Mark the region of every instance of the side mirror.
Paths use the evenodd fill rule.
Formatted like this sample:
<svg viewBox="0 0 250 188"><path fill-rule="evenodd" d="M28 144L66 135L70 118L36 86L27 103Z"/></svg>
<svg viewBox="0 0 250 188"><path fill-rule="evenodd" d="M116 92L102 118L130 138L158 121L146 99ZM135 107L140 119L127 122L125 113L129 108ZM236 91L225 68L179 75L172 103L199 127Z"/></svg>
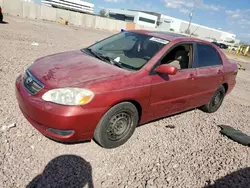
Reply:
<svg viewBox="0 0 250 188"><path fill-rule="evenodd" d="M175 75L177 71L177 67L172 66L168 65L161 65L157 67L155 71L158 73L166 74L171 75Z"/></svg>

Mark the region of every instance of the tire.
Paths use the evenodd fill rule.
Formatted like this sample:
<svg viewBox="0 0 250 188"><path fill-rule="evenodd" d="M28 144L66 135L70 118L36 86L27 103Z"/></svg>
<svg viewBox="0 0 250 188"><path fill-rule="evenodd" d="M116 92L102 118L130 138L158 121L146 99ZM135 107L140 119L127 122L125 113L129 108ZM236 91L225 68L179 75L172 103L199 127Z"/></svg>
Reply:
<svg viewBox="0 0 250 188"><path fill-rule="evenodd" d="M101 146L105 148L114 148L122 145L131 137L134 132L136 127L138 124L139 118L137 109L132 103L128 102L124 102L119 104L118 104L113 107L108 111L106 112L99 122L95 130L94 136L94 140Z"/></svg>
<svg viewBox="0 0 250 188"><path fill-rule="evenodd" d="M0 23L4 22L3 21L3 15L4 14L0 13Z"/></svg>
<svg viewBox="0 0 250 188"><path fill-rule="evenodd" d="M225 95L225 90L224 86L220 86L217 90L213 95L210 100L209 103L201 107L201 110L208 113L213 113L217 111L220 107L224 99Z"/></svg>

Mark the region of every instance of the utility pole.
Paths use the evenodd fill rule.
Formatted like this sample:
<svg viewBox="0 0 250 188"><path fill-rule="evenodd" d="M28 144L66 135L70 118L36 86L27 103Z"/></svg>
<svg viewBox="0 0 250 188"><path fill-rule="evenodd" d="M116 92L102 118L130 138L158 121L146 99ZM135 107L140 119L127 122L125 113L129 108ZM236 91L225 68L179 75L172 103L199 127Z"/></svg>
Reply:
<svg viewBox="0 0 250 188"><path fill-rule="evenodd" d="M196 4L196 0L194 0L194 5L192 10L189 15L190 20L189 21L188 29L187 30L187 34L188 34L192 33L190 32L190 28L193 16L194 10L195 12Z"/></svg>

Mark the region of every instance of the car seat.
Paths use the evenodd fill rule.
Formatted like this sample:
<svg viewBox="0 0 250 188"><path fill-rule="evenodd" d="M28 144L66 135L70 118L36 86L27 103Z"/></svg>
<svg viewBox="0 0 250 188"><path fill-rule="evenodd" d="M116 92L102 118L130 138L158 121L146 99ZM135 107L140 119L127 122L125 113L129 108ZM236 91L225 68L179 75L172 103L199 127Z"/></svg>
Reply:
<svg viewBox="0 0 250 188"><path fill-rule="evenodd" d="M168 63L171 64L173 66L177 67L179 69L187 69L189 65L189 60L188 51L182 50L180 50L176 51L176 52L174 56L174 60Z"/></svg>

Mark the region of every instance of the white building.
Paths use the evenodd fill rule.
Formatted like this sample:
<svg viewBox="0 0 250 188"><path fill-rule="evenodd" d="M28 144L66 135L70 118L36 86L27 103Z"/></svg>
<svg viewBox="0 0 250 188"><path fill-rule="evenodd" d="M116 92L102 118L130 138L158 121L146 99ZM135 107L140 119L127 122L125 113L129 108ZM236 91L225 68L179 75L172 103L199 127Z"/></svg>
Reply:
<svg viewBox="0 0 250 188"><path fill-rule="evenodd" d="M94 4L87 2L86 2L82 0L42 0L41 3L45 5L54 7L63 9L75 11L85 13L94 13Z"/></svg>
<svg viewBox="0 0 250 188"><path fill-rule="evenodd" d="M216 29L212 28L211 28L197 24L192 23L190 26L190 33L203 39L212 41L215 40L222 42L235 41L236 39L236 35L231 33ZM159 28L177 32L184 33L188 28L189 22L172 17L164 15L161 15L160 17L159 24Z"/></svg>
<svg viewBox="0 0 250 188"><path fill-rule="evenodd" d="M157 16L156 16L142 12L132 11L128 10L112 9L108 9L107 12L109 17L112 18L119 20L125 21L128 22L133 22L136 24L137 24L149 27L156 27L157 23Z"/></svg>
<svg viewBox="0 0 250 188"><path fill-rule="evenodd" d="M118 20L121 20L129 22L133 22L136 24L142 25L144 26L155 27L159 30L164 31L172 31L178 33L185 33L188 28L189 22L183 20L153 12L148 11L132 10L109 9L108 8L108 13L110 17ZM199 38L210 41L215 41L226 43L234 41L235 42L239 40L236 40L236 35L231 33L208 27L197 24L192 23L190 26L190 33Z"/></svg>

